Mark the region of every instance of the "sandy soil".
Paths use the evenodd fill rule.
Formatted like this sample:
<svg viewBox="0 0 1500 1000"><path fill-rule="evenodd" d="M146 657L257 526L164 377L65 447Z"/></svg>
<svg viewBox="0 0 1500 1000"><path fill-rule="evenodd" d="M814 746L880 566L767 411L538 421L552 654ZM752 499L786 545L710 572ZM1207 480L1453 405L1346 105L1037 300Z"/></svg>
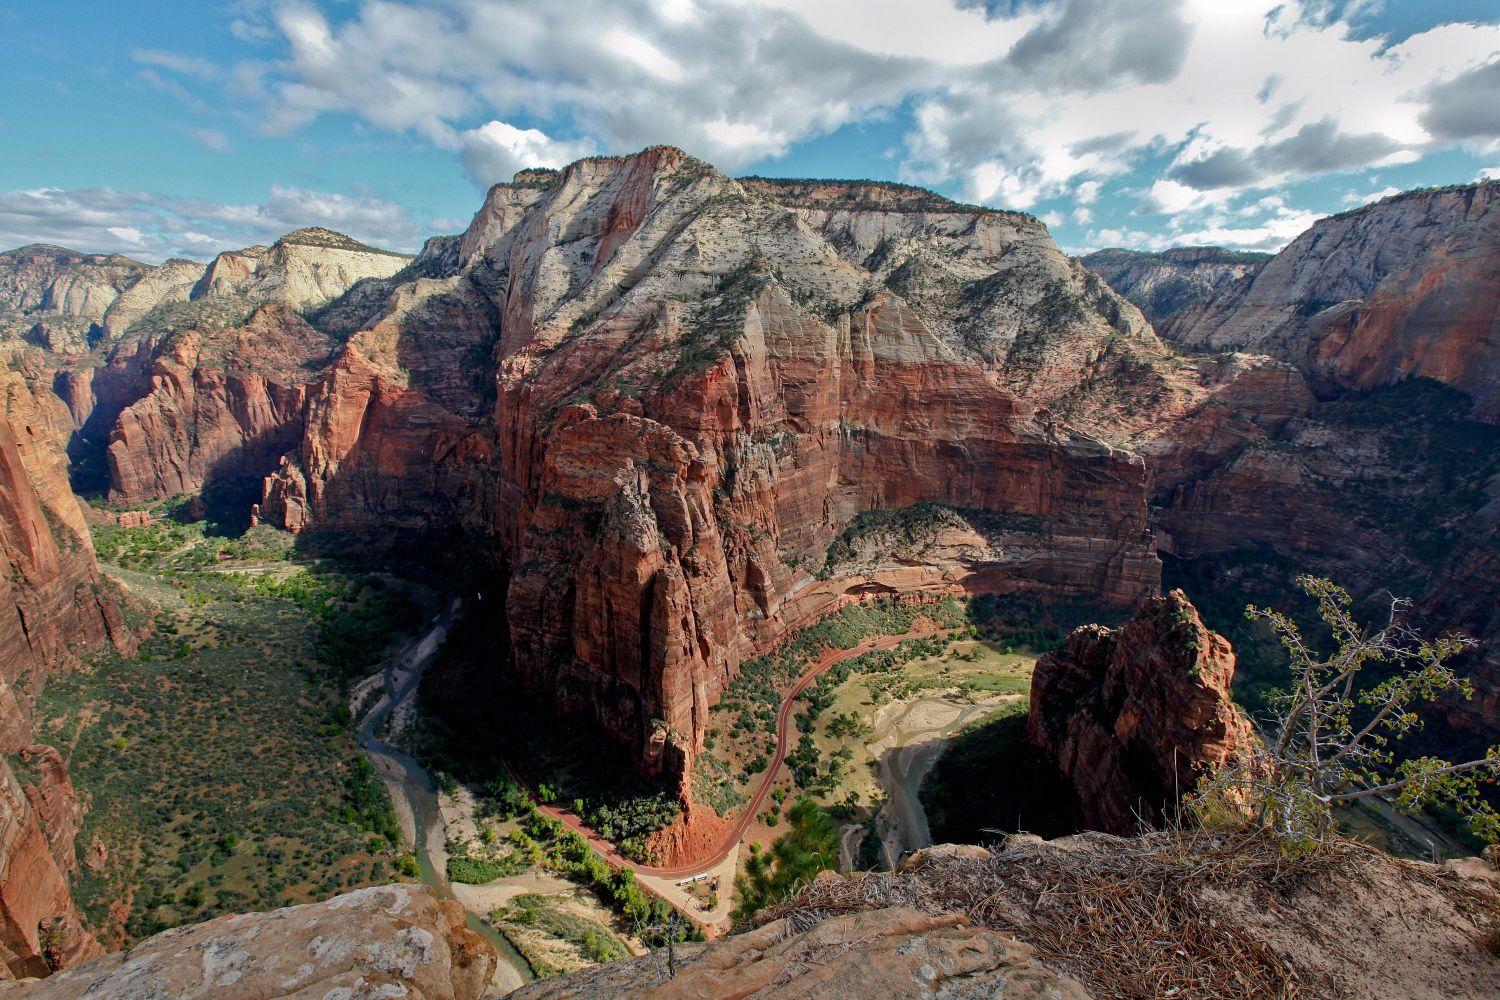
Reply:
<svg viewBox="0 0 1500 1000"><path fill-rule="evenodd" d="M383 693L377 698L373 697L378 690L382 690L383 673L378 672L362 680L351 690L349 700L349 710L355 720L355 728L362 726L370 711L377 709L385 699Z"/></svg>
<svg viewBox="0 0 1500 1000"><path fill-rule="evenodd" d="M377 773L385 783L389 793L393 809L405 844L412 845L416 843L416 824L412 808L400 780L401 770L398 764L390 758L371 750L366 751L373 764Z"/></svg>
<svg viewBox="0 0 1500 1000"><path fill-rule="evenodd" d="M727 932L731 922L729 916L733 903L733 885L740 851L737 845L724 859L704 872L707 882L718 880L718 906L710 911L703 910L699 902L679 883L685 880L660 877L637 873L637 879L701 924L711 937Z"/></svg>
<svg viewBox="0 0 1500 1000"><path fill-rule="evenodd" d="M887 800L877 816L877 831L882 841L886 865L894 868L905 853L932 844L927 819L918 795L921 782L939 756L948 736L964 725L1013 695L970 702L948 697L923 697L882 707L876 715L873 738L866 747L878 759L878 775Z"/></svg>
<svg viewBox="0 0 1500 1000"><path fill-rule="evenodd" d="M527 893L547 894L570 892L578 887L574 883L558 876L544 873L536 873L502 878L481 886L453 883L452 887L455 897L469 911L482 916L497 908L508 905L516 896ZM589 914L594 919L599 919L598 914Z"/></svg>

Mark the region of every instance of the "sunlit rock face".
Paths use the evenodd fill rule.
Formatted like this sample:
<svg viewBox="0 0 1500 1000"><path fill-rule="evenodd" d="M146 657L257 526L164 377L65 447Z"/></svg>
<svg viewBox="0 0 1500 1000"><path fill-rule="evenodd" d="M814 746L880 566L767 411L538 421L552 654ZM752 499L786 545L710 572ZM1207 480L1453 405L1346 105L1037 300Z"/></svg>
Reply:
<svg viewBox="0 0 1500 1000"><path fill-rule="evenodd" d="M457 902L436 900L431 888L394 884L357 890L325 901L266 912L234 915L169 930L138 943L129 950L87 962L18 989L17 996L30 1000L69 1000L99 997L213 997L222 1000L270 1000L274 998L409 997L421 1000L476 1000L485 994L498 957L492 945L465 926L465 912Z"/></svg>
<svg viewBox="0 0 1500 1000"><path fill-rule="evenodd" d="M1195 347L1244 350L1275 356L1298 365L1323 386L1369 389L1412 377L1428 377L1465 392L1474 399L1479 417L1500 421L1500 254L1500 184L1490 182L1397 195L1363 208L1319 221L1253 274L1244 277L1201 306L1179 312L1162 329L1168 340Z"/></svg>

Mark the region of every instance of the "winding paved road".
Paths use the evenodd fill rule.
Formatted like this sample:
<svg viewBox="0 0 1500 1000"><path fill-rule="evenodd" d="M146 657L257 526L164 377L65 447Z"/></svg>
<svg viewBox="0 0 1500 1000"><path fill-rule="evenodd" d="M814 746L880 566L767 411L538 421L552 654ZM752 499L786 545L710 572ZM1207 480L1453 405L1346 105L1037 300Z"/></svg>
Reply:
<svg viewBox="0 0 1500 1000"><path fill-rule="evenodd" d="M839 663L871 651L895 649L904 640L939 634L943 630L912 631L898 636L868 641L850 649L829 651L801 676L782 702L777 719L777 745L775 753L758 788L737 823L721 842L715 853L692 864L669 867L653 867L635 862L621 855L610 842L606 841L585 824L576 814L553 805L539 805L542 812L560 821L569 829L579 834L612 865L629 868L639 874L665 878L684 878L702 873L723 861L742 839L771 792L777 774L788 752L790 718L795 701L820 675ZM507 762L506 767L517 782L523 784L519 776Z"/></svg>

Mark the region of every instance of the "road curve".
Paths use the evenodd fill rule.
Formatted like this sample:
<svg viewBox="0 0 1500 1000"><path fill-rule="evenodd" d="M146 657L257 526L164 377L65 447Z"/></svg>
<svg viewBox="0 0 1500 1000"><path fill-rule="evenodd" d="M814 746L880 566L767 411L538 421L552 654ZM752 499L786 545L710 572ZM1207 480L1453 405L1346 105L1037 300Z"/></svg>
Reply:
<svg viewBox="0 0 1500 1000"><path fill-rule="evenodd" d="M871 651L894 649L905 640L939 634L942 630L924 630L868 641L848 650L833 650L826 653L806 672L801 676L782 702L777 719L777 745L775 754L760 784L740 818L713 855L690 864L670 867L653 867L635 862L621 855L614 846L585 825L577 815L554 805L538 805L543 813L562 822L566 828L579 834L612 865L628 868L639 874L664 878L680 878L698 874L721 863L741 840L770 794L777 774L787 755L789 736L788 728L795 701L819 676L837 664ZM513 779L520 781L519 775L506 763Z"/></svg>

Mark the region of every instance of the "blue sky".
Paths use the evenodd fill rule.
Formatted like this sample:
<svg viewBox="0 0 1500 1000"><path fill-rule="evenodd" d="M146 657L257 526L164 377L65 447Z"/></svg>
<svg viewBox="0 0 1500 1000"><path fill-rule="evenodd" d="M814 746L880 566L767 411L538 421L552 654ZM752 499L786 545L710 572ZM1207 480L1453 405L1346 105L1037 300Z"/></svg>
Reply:
<svg viewBox="0 0 1500 1000"><path fill-rule="evenodd" d="M1275 250L1317 218L1399 189L1500 176L1500 0L987 0L302 0L205 0L189 4L19 1L0 9L0 246L42 241L157 260L268 241L299 225L327 225L376 244L414 251L426 236L463 229L487 186L527 164L560 165L585 154L626 152L661 141L679 145L734 174L884 178L917 183L961 199L1036 213L1070 252L1117 244L1150 249L1196 242Z"/></svg>

